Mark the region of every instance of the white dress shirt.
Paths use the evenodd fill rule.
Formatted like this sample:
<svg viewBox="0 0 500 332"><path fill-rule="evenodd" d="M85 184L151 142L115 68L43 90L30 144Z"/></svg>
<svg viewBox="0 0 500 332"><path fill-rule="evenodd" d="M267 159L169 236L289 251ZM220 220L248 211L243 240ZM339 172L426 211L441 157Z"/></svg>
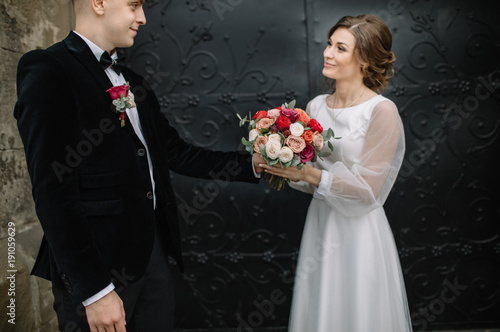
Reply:
<svg viewBox="0 0 500 332"><path fill-rule="evenodd" d="M144 138L138 114L137 108L135 107L126 110L129 121L126 121L125 125L132 125L133 128L136 134L144 146L147 153L152 189L153 193L155 193L155 184L153 176L153 172L152 163L147 144ZM120 86L127 83L123 75L124 74L117 74L112 67L108 67L105 72L114 86ZM82 302L85 307L95 302L114 290L115 286L111 282L107 287L88 299ZM91 41L77 32L73 31L85 41L99 62L104 50ZM154 207L156 208L156 195L153 196ZM116 51L111 57L115 60L117 57Z"/></svg>

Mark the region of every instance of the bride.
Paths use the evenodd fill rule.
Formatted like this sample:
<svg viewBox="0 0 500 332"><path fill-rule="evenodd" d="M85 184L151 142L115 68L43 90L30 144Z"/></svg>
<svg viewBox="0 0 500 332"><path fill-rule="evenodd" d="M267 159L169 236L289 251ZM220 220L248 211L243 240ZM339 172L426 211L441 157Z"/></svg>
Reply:
<svg viewBox="0 0 500 332"><path fill-rule="evenodd" d="M383 205L393 186L403 159L405 149L403 128L396 104L379 94L392 76L395 57L391 50L392 36L386 24L375 15L361 15L356 17L346 16L330 29L324 56L323 75L335 81L336 89L332 94L318 96L309 102L306 110L326 128L330 127L342 139L333 141L335 149L330 156L305 166L301 169L262 165L267 173L291 179L290 186L313 195L305 223L296 274L289 328L290 332L406 332L412 330L404 283L396 247Z"/></svg>

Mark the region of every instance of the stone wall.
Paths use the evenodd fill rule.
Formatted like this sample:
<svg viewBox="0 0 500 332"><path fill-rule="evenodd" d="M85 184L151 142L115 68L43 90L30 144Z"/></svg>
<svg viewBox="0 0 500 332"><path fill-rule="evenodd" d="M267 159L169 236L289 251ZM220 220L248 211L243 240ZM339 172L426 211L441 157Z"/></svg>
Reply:
<svg viewBox="0 0 500 332"><path fill-rule="evenodd" d="M56 331L56 318L52 308L52 298L50 282L29 275L34 262L42 235L42 231L37 219L31 194L31 186L26 167L22 142L17 131L13 110L16 100L16 70L19 59L27 51L38 48L45 48L64 38L74 25L74 16L72 10L71 0L1 0L0 6L0 170L0 331L28 331L32 332L43 331ZM9 262L8 253L14 254L9 258L15 258ZM14 299L15 309L10 303Z"/></svg>

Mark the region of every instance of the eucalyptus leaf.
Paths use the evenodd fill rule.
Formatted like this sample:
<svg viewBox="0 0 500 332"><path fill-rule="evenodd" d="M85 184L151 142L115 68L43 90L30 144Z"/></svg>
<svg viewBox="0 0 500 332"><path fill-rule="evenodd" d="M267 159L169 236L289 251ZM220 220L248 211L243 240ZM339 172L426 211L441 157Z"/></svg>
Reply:
<svg viewBox="0 0 500 332"><path fill-rule="evenodd" d="M300 164L301 162L300 157L298 155L294 155L294 156L291 162L290 167L294 167Z"/></svg>
<svg viewBox="0 0 500 332"><path fill-rule="evenodd" d="M293 109L294 109L296 104L296 100L292 100L290 103L289 101L288 108Z"/></svg>
<svg viewBox="0 0 500 332"><path fill-rule="evenodd" d="M317 155L322 158L325 157L330 156L331 154L330 152L326 151L322 151L317 154Z"/></svg>
<svg viewBox="0 0 500 332"><path fill-rule="evenodd" d="M267 156L266 150L264 144L260 144L259 147L261 155L265 158L269 158Z"/></svg>
<svg viewBox="0 0 500 332"><path fill-rule="evenodd" d="M330 148L331 151L335 150L334 149L333 145L332 144L329 140L328 143L327 142L329 148Z"/></svg>
<svg viewBox="0 0 500 332"><path fill-rule="evenodd" d="M297 169L300 170L303 168L304 164L305 163L301 163L297 165Z"/></svg>
<svg viewBox="0 0 500 332"><path fill-rule="evenodd" d="M277 158L278 159L270 160L270 162L268 164L271 166L273 166L278 163L279 159Z"/></svg>

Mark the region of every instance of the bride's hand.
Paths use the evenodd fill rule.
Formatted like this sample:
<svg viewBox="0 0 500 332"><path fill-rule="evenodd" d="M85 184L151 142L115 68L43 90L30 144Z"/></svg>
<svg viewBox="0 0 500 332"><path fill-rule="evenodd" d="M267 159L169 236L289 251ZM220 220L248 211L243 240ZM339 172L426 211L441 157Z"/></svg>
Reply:
<svg viewBox="0 0 500 332"><path fill-rule="evenodd" d="M291 180L292 181L298 181L303 180L304 174L305 174L305 170L304 166L300 171L297 167L290 167L284 168L278 163L273 166L270 166L265 163L258 165L264 168L264 172L274 175L280 176Z"/></svg>
<svg viewBox="0 0 500 332"><path fill-rule="evenodd" d="M283 177L291 180L292 181L305 181L317 187L318 187L321 179L321 170L308 165L304 165L300 171L297 167L292 167L282 168L280 164L276 164L272 167L264 163L261 166L266 173Z"/></svg>

